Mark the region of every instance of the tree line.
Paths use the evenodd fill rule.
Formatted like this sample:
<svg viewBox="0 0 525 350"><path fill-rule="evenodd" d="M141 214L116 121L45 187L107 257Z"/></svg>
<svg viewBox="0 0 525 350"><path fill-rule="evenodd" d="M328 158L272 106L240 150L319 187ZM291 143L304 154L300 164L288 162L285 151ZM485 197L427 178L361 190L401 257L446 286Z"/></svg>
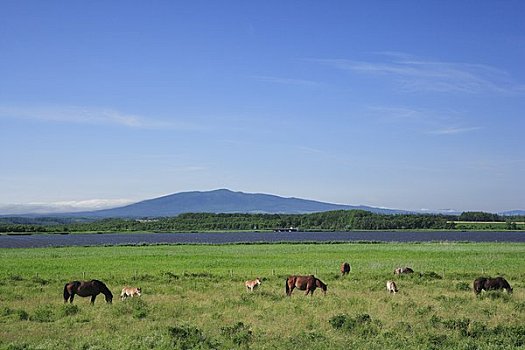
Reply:
<svg viewBox="0 0 525 350"><path fill-rule="evenodd" d="M172 217L136 219L114 218L86 221L86 219L39 219L35 221L4 218L0 219L0 232L33 232L56 233L83 232L134 232L138 231L153 232L193 232L216 231L262 231L293 228L303 231L339 231L362 230L449 230L460 229L455 221L481 221L506 222L505 218L495 214L476 212L466 212L459 215L415 214L378 214L361 210L339 210L307 214L247 214L237 213L225 214L203 213L187 213ZM525 217L511 217L514 221L518 220L525 221ZM508 227L516 229L516 225Z"/></svg>

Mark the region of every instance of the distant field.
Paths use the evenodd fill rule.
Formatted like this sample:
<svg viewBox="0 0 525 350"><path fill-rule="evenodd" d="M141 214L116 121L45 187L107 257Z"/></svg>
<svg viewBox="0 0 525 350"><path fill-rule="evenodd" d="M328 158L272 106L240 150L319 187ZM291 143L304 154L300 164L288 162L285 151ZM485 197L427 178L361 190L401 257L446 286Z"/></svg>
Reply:
<svg viewBox="0 0 525 350"><path fill-rule="evenodd" d="M191 348L312 349L328 348L379 349L513 349L525 346L525 244L431 243L427 244L316 244L204 245L48 248L38 249L0 249L0 349L156 349ZM73 305L64 305L62 299L63 284L70 280L96 278L106 282L115 295L114 304L106 305L101 294L93 307L88 299L77 297ZM329 286L326 297L318 290L313 297L306 297L298 290L290 298L284 295L285 276L292 273L315 274ZM491 292L476 298L471 290L472 280L482 275L504 275L514 288L514 294ZM121 302L117 296L123 285L141 286L144 293L141 298ZM256 277L263 279L261 287L253 293L245 292L243 281ZM392 270L399 266L411 266L417 273L411 276L393 277ZM397 295L389 295L385 288L386 279L395 279L400 289ZM341 278L338 272L341 261L349 261L353 268L349 276Z"/></svg>
<svg viewBox="0 0 525 350"><path fill-rule="evenodd" d="M452 221L455 225L455 230L466 230L470 231L475 230L525 230L525 222L505 222L483 221Z"/></svg>

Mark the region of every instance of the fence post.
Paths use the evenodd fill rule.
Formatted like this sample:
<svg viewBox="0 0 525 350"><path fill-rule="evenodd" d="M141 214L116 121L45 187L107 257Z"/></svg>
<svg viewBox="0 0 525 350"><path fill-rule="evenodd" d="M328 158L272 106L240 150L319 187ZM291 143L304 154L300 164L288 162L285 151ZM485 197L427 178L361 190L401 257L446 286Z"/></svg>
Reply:
<svg viewBox="0 0 525 350"><path fill-rule="evenodd" d="M85 281L85 273L83 270L82 275L82 277Z"/></svg>

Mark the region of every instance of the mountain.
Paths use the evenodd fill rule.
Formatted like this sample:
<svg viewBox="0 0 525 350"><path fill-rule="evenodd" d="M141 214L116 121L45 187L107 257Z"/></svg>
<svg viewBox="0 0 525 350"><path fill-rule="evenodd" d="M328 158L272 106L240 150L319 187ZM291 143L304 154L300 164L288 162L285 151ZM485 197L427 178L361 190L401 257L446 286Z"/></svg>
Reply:
<svg viewBox="0 0 525 350"><path fill-rule="evenodd" d="M204 192L197 191L177 193L116 208L85 212L64 214L68 216L81 216L101 218L118 217L153 217L174 216L184 213L197 213L201 212L218 213L271 213L298 214L339 210L361 209L377 213L385 213L389 214L406 213L406 211L359 206L342 205L295 198L286 198L274 195L237 192L225 189L220 189Z"/></svg>
<svg viewBox="0 0 525 350"><path fill-rule="evenodd" d="M512 210L508 211L500 212L499 215L506 216L525 216L525 210Z"/></svg>

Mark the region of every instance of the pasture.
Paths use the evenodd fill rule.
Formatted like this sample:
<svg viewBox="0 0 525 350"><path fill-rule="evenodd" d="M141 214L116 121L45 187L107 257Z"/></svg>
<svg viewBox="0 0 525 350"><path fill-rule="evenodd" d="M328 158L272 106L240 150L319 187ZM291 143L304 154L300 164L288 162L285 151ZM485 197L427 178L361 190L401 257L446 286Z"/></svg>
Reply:
<svg viewBox="0 0 525 350"><path fill-rule="evenodd" d="M0 349L313 349L508 349L525 348L525 244L494 243L348 244L181 245L0 249ZM103 294L91 306L89 298L75 297L74 304L64 304L62 293L66 281L96 279L104 281L114 294L113 304L105 304ZM285 281L289 274L314 274L329 286L325 297L319 288L311 297L296 289L290 297L285 296ZM504 276L515 290L512 296L502 292L484 292L476 298L472 290L473 279L482 276ZM118 296L124 286L142 287L142 295L121 301ZM394 267L411 266L415 274L393 276ZM252 292L247 292L244 282L261 277L261 285ZM385 286L386 280L394 280L400 291L390 295ZM341 277L340 264L347 260L353 268L348 275Z"/></svg>

